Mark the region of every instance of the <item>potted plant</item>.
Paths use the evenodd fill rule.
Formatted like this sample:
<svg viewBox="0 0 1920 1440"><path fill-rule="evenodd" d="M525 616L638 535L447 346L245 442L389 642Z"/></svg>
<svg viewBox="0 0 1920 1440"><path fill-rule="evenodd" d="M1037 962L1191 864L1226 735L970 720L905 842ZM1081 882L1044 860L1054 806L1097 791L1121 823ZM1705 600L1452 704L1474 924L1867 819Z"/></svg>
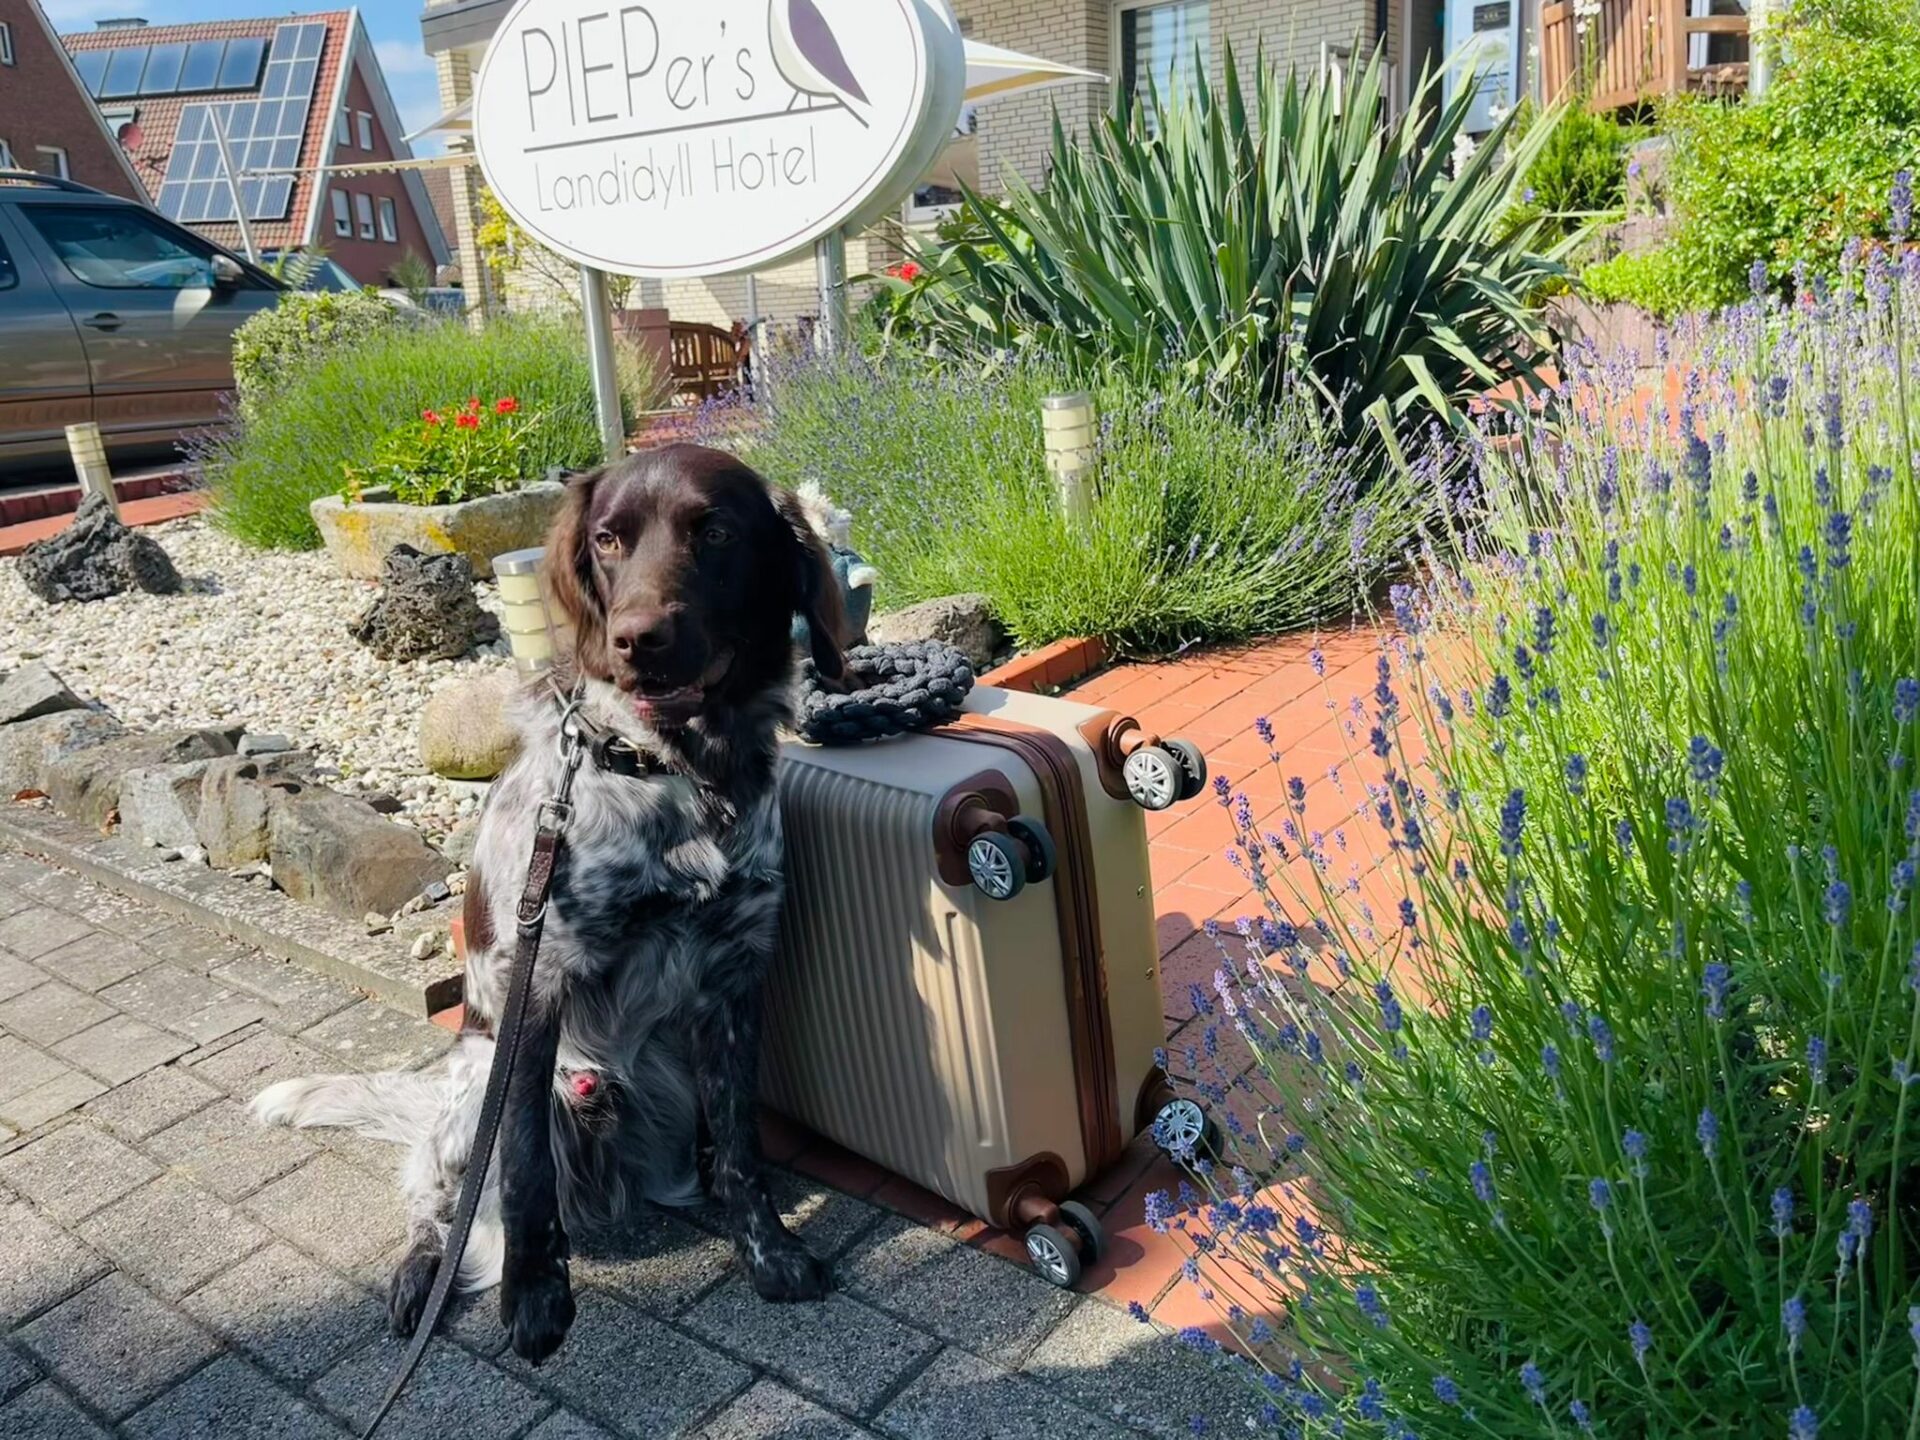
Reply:
<svg viewBox="0 0 1920 1440"><path fill-rule="evenodd" d="M310 509L326 548L344 574L378 580L386 554L402 543L424 552L453 552L465 555L477 576L489 574L493 556L539 544L558 512L564 487L550 480L527 485L521 475L527 440L542 420L509 395L487 402L475 395L459 406L428 409L382 438L369 465L347 467L342 492L313 501Z"/></svg>

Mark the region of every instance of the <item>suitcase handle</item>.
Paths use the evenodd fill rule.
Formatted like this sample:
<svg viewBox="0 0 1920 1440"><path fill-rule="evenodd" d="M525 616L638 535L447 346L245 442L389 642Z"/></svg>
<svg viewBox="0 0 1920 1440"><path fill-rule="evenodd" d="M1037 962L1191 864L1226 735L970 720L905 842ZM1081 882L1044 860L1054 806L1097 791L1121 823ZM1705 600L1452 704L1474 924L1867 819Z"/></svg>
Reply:
<svg viewBox="0 0 1920 1440"><path fill-rule="evenodd" d="M1209 771L1203 752L1190 741L1162 737L1143 728L1135 718L1108 712L1078 727L1094 753L1102 785L1114 799L1129 800L1149 811L1162 811L1199 796L1205 789Z"/></svg>

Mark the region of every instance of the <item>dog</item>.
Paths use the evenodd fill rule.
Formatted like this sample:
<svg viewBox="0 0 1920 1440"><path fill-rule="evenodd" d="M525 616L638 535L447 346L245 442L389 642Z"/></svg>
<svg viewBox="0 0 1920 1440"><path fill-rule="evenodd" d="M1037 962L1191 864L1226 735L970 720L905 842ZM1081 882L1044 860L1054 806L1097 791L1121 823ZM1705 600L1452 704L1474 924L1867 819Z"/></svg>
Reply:
<svg viewBox="0 0 1920 1440"><path fill-rule="evenodd" d="M274 1084L252 1103L264 1123L342 1127L403 1144L408 1241L389 1288L389 1326L404 1337L416 1329L435 1276L476 1130L516 941L516 915L540 811L561 779L563 694L577 695L579 719L603 755L580 763L497 1150L457 1283L465 1291L499 1285L501 1316L514 1352L536 1364L557 1350L573 1321L568 1235L616 1220L639 1198L670 1207L701 1203L695 1156L703 1118L711 1144L711 1180L743 1268L760 1295L775 1302L819 1299L832 1288L831 1270L784 1227L761 1172L756 1107L762 983L777 940L784 851L774 781L778 729L790 716L796 654L791 620L805 617L814 668L830 683L844 675L839 594L826 549L799 501L720 451L680 443L636 455L574 480L545 557L548 592L575 636L571 658L523 693L517 711L521 752L488 794L463 903L467 952L464 1032L439 1072L313 1077Z"/></svg>

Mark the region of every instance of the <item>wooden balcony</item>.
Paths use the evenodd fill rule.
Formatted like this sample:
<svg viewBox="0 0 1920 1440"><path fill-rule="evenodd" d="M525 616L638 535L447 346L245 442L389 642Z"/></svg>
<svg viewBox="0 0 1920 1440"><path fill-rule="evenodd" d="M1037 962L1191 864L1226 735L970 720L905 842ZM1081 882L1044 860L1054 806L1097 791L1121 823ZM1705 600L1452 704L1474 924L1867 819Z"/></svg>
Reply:
<svg viewBox="0 0 1920 1440"><path fill-rule="evenodd" d="M1737 93L1745 90L1748 64L1748 16L1737 8L1738 0L1713 0L1703 8L1731 13L1690 14L1703 7L1700 0L1599 0L1597 13L1577 17L1574 0L1553 0L1540 10L1541 59L1544 94L1549 101L1560 98L1585 78L1589 107L1607 112L1686 92Z"/></svg>

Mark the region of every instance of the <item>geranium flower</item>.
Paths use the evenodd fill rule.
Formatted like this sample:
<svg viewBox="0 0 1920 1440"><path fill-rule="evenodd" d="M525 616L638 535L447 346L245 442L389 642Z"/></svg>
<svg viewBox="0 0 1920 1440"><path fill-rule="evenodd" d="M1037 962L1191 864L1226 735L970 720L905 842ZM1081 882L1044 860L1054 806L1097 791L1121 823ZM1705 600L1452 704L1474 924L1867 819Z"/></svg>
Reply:
<svg viewBox="0 0 1920 1440"><path fill-rule="evenodd" d="M442 422L442 416L436 411L432 409L422 411L422 419L428 426L439 426Z"/></svg>
<svg viewBox="0 0 1920 1440"><path fill-rule="evenodd" d="M475 429L479 427L480 421L477 413L469 411L459 414L456 418L455 423L458 428L467 429Z"/></svg>
<svg viewBox="0 0 1920 1440"><path fill-rule="evenodd" d="M509 396L498 399L494 407L496 413L503 416L514 413L519 409L519 404L516 398Z"/></svg>

